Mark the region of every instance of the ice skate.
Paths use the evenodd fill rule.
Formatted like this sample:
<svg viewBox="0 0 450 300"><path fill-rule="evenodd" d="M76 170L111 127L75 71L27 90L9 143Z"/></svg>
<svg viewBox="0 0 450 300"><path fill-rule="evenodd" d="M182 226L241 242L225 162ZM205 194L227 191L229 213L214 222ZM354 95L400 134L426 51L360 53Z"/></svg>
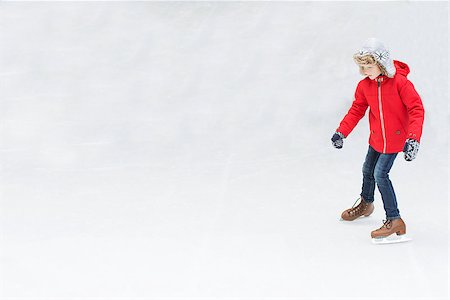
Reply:
<svg viewBox="0 0 450 300"><path fill-rule="evenodd" d="M372 242L375 244L386 244L406 242L412 239L406 235L406 226L403 220L400 217L399 219L387 220L383 221L383 226L378 229L371 232Z"/></svg>
<svg viewBox="0 0 450 300"><path fill-rule="evenodd" d="M367 216L371 215L374 210L374 206L373 203L371 203L365 202L363 198L361 197L353 204L352 208L345 210L341 215L341 221L343 220L348 221L352 221L362 216L368 217ZM355 206L358 201L359 199L360 203L356 206Z"/></svg>

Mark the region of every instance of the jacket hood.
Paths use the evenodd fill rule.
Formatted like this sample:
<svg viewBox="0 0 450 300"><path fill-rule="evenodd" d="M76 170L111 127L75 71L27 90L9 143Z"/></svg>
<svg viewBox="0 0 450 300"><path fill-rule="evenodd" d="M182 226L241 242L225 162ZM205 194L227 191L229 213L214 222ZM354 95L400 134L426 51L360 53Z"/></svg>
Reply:
<svg viewBox="0 0 450 300"><path fill-rule="evenodd" d="M409 66L407 64L400 61L394 60L394 64L396 71L396 73L400 74L406 77L410 72Z"/></svg>

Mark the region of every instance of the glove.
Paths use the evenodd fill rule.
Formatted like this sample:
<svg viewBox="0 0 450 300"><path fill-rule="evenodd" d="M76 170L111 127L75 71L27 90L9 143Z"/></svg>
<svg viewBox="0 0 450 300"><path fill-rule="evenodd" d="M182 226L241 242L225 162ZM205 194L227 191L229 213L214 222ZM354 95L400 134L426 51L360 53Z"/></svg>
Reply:
<svg viewBox="0 0 450 300"><path fill-rule="evenodd" d="M337 132L331 137L332 144L335 148L340 149L343 147L343 140L345 137L342 133L338 132Z"/></svg>
<svg viewBox="0 0 450 300"><path fill-rule="evenodd" d="M411 161L415 159L417 155L418 150L420 145L418 141L413 139L407 139L403 150L404 154L404 157L406 161Z"/></svg>

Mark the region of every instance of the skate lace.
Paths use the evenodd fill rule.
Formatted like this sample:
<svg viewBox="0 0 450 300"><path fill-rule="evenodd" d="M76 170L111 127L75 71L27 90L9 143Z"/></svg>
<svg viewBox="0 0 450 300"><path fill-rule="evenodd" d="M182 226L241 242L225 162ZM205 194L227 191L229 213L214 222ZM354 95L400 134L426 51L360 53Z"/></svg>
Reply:
<svg viewBox="0 0 450 300"><path fill-rule="evenodd" d="M363 209L362 200L361 198L358 198L352 206L352 207L349 212L350 216L351 215L359 214L362 209ZM356 206L355 207L356 203L360 200L361 200L361 203Z"/></svg>
<svg viewBox="0 0 450 300"><path fill-rule="evenodd" d="M385 228L390 229L392 226L392 221L390 220L383 220L383 226L380 228Z"/></svg>

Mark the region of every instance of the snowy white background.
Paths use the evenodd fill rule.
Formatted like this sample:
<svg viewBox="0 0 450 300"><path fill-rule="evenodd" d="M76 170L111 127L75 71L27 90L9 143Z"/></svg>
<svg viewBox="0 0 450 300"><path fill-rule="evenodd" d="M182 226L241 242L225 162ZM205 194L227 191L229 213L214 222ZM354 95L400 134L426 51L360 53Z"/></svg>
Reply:
<svg viewBox="0 0 450 300"><path fill-rule="evenodd" d="M448 2L409 2L109 2L0 2L0 299L226 299L446 299L448 295L448 155L449 119L448 102ZM355 86L361 78L351 56L368 37L379 37L391 50L394 58L410 64L410 79L422 96L426 111L423 140L417 160L409 164L399 155L391 173L402 214L414 242L384 246L371 245L370 231L380 227L384 213L378 192L373 216L350 223L339 222L340 212L351 206L360 193L362 164L367 150L368 120L363 119L340 151L331 148L330 137L352 102Z"/></svg>

